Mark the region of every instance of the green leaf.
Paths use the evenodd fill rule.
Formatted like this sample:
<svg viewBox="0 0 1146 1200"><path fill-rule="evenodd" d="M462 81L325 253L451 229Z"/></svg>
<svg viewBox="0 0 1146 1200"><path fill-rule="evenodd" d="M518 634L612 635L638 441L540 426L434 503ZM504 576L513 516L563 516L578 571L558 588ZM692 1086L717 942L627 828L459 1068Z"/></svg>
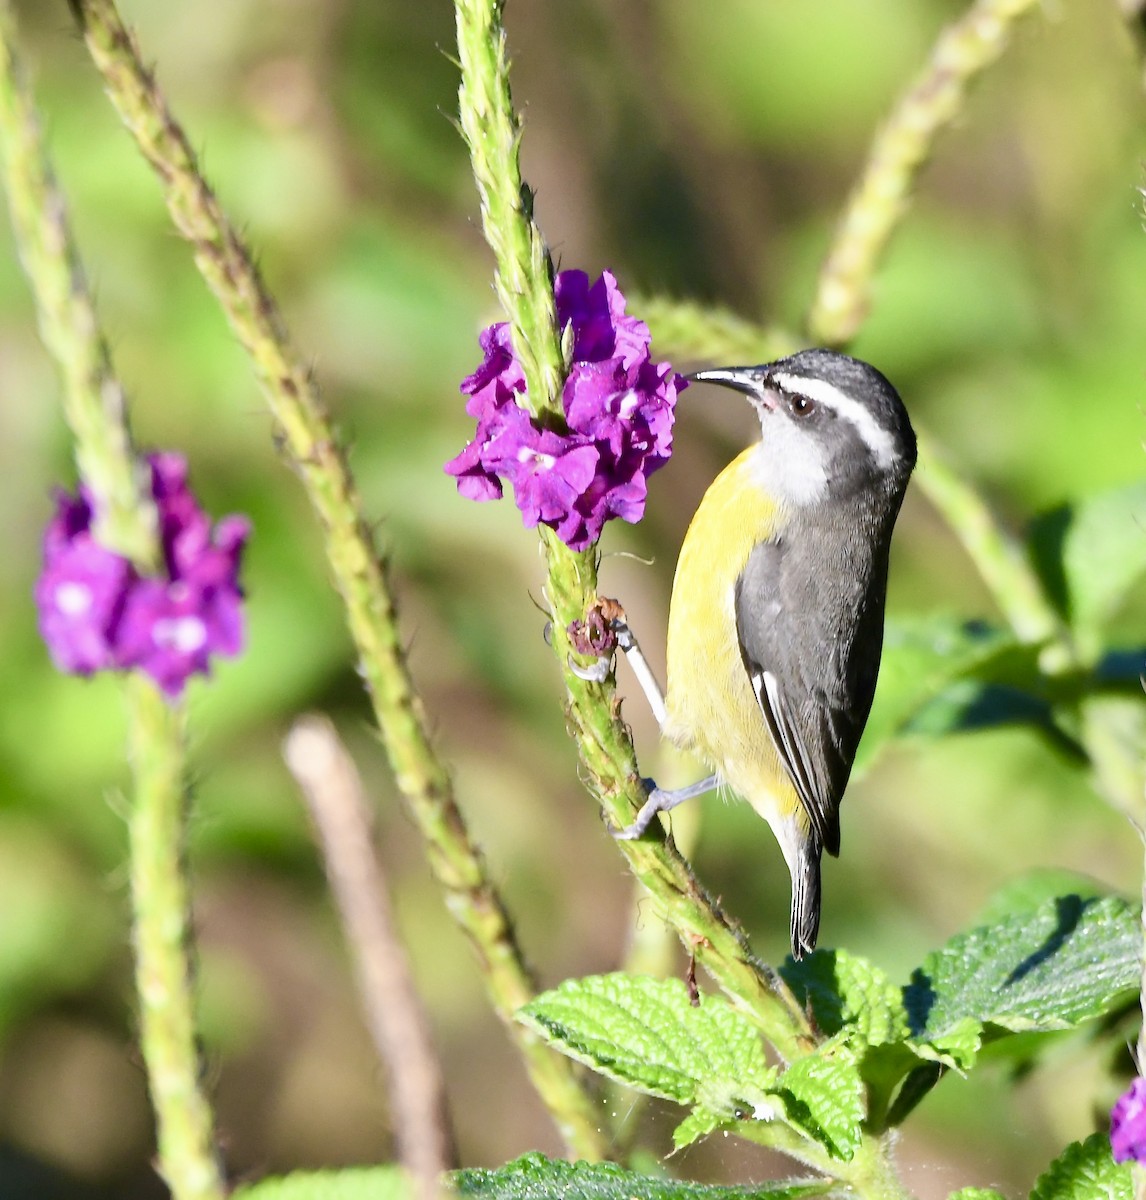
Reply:
<svg viewBox="0 0 1146 1200"><path fill-rule="evenodd" d="M712 1111L704 1107L697 1107L673 1130L673 1140L674 1150L679 1150L729 1124L728 1117Z"/></svg>
<svg viewBox="0 0 1146 1200"><path fill-rule="evenodd" d="M1098 900L1071 895L1058 897L992 925L958 935L927 959L903 994L914 1035L943 1045L943 1039L959 1034L960 1022L988 1023L1014 1031L1066 1029L1104 1013L1137 990L1140 980L1139 952L1141 941L1139 908L1115 897Z"/></svg>
<svg viewBox="0 0 1146 1200"><path fill-rule="evenodd" d="M843 1041L856 1056L858 1074L866 1090L867 1118L881 1128L901 1082L925 1061L966 1070L978 1050L980 1025L959 1024L936 1040L912 1038L903 989L891 983L887 976L869 961L841 950L819 951L798 963L786 962L781 973L799 1001L811 1011L821 1031ZM928 1079L928 1090L938 1078L938 1072L930 1071L918 1077Z"/></svg>
<svg viewBox="0 0 1146 1200"><path fill-rule="evenodd" d="M1132 1200L1133 1192L1132 1174L1129 1165L1114 1164L1109 1138L1105 1133L1095 1133L1084 1141L1073 1143L1048 1169L1037 1181L1029 1200Z"/></svg>
<svg viewBox="0 0 1146 1200"><path fill-rule="evenodd" d="M1010 633L978 622L970 624L948 616L887 620L878 687L853 770L861 774L874 759L879 749L954 682L986 668L1010 652L1019 652L1019 645Z"/></svg>
<svg viewBox="0 0 1146 1200"><path fill-rule="evenodd" d="M616 974L565 981L558 989L542 994L518 1011L518 1018L558 1049L613 1079L653 1095L688 1104L699 1101L733 1115L741 1108L752 1109L776 1076L766 1064L760 1038L753 1025L719 996L707 996L694 1008L682 981Z"/></svg>
<svg viewBox="0 0 1146 1200"><path fill-rule="evenodd" d="M309 1172L297 1172L284 1176L265 1179L255 1184L238 1188L233 1194L233 1200L403 1200L412 1193L402 1170L394 1165L377 1167Z"/></svg>
<svg viewBox="0 0 1146 1200"><path fill-rule="evenodd" d="M915 1053L926 1061L936 1062L963 1071L969 1070L978 1054L982 1043L983 1022L968 1015L942 1031L924 1040L913 1039L909 1044Z"/></svg>
<svg viewBox="0 0 1146 1200"><path fill-rule="evenodd" d="M830 1185L830 1181L793 1182L733 1187L712 1186L645 1176L609 1163L592 1163L551 1160L538 1153L530 1153L496 1170L470 1169L455 1172L451 1179L458 1195L486 1200L647 1200L770 1200L791 1200L823 1194Z"/></svg>
<svg viewBox="0 0 1146 1200"><path fill-rule="evenodd" d="M1139 482L1095 495L1075 505L1063 507L1040 518L1031 529L1030 542L1033 560L1051 598L1074 629L1084 631L1098 629L1115 612L1136 580L1146 572L1146 482Z"/></svg>
<svg viewBox="0 0 1146 1200"><path fill-rule="evenodd" d="M910 1031L900 988L892 983L883 971L865 959L842 950L820 950L798 962L789 960L781 969L781 975L800 1003L810 1008L821 1031L832 1037L847 1028L849 1040L877 1045L904 1040Z"/></svg>
<svg viewBox="0 0 1146 1200"><path fill-rule="evenodd" d="M1005 1200L1003 1194L991 1188L966 1187L950 1194L947 1200Z"/></svg>
<svg viewBox="0 0 1146 1200"><path fill-rule="evenodd" d="M808 1055L794 1062L781 1077L778 1090L785 1099L789 1118L825 1144L835 1157L849 1162L862 1139L862 1124L865 1114L865 1093L857 1058L845 1050Z"/></svg>

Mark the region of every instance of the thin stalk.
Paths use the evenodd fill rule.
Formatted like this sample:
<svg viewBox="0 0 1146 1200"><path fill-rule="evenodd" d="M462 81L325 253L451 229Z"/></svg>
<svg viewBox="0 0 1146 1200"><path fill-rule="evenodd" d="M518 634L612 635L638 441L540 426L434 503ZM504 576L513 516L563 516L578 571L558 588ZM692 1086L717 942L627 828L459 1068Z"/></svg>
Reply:
<svg viewBox="0 0 1146 1200"><path fill-rule="evenodd" d="M510 324L514 348L526 379L527 401L536 415L544 411L564 417L559 399L565 371L556 320L552 283L553 266L543 239L532 218L532 194L522 179L519 162L521 128L511 99L506 38L501 16L505 0L456 0L457 41L461 79L459 95L459 125L469 148L474 177L480 196L483 231L495 257L495 286Z"/></svg>
<svg viewBox="0 0 1146 1200"><path fill-rule="evenodd" d="M78 471L92 497L95 510L95 534L100 543L135 561L144 570L158 564L156 517L146 483L146 472L133 455L123 389L114 374L69 226L65 204L47 155L34 101L19 60L15 17L9 0L0 0L0 151L13 230L20 259L34 291L42 341L61 369L64 383L64 413L73 434Z"/></svg>
<svg viewBox="0 0 1146 1200"><path fill-rule="evenodd" d="M456 9L461 82L459 123L468 145L481 200L483 229L496 258L498 286L535 412L560 414L564 363L553 307L551 263L539 230L535 227L519 164L520 129L510 94L502 0L457 0ZM651 838L619 844L637 878L651 893L658 911L725 990L752 1015L782 1055L790 1058L806 1052L815 1042L806 1017L780 978L753 958L744 937L727 923L670 841ZM629 731L620 718L613 679L601 685L583 680L567 668L573 653L566 629L575 620L583 620L597 598L597 561L593 551L573 552L549 529L541 529L548 574L546 594L552 612L552 644L566 682L568 722L579 746L584 778L614 825L626 825L644 797Z"/></svg>
<svg viewBox="0 0 1146 1200"><path fill-rule="evenodd" d="M874 273L892 235L906 209L912 187L940 132L954 122L963 110L969 84L1003 54L1017 19L1037 5L1038 0L976 0L967 13L943 30L924 69L905 92L874 139L861 177L850 197L822 269L806 324L812 342L839 346L853 337L867 315Z"/></svg>
<svg viewBox="0 0 1146 1200"><path fill-rule="evenodd" d="M141 1042L156 1118L160 1170L176 1200L223 1200L224 1186L214 1145L211 1107L200 1085L200 1058L195 1034L188 890L183 860L185 751L182 718L146 680L126 681L130 758L134 779L130 835L136 978L140 1008ZM97 537L146 572L160 561L155 510L132 446L123 390L114 373L67 221L65 202L52 173L34 104L18 60L14 15L6 0L0 0L0 151L17 245L33 290L43 342L61 367L65 386L64 413L73 434L78 473L94 504Z"/></svg>
<svg viewBox="0 0 1146 1200"><path fill-rule="evenodd" d="M186 814L184 721L181 709L170 706L149 681L135 675L126 681L131 703L129 751L135 782L135 796L129 824L131 859L131 885L137 988L140 999L141 1042L158 1126L159 1167L176 1200L222 1200L225 1192L214 1147L212 1111L199 1085L201 1069L193 1007L193 981L189 953L189 897L184 854Z"/></svg>
<svg viewBox="0 0 1146 1200"><path fill-rule="evenodd" d="M928 437L922 433L919 437L919 465L913 479L955 533L1016 636L1024 642L1038 643L1054 639L1063 640L1064 654L1068 651L1065 631L1055 610L1049 601L1020 541L1004 527L982 495L948 463Z"/></svg>
<svg viewBox="0 0 1146 1200"><path fill-rule="evenodd" d="M111 0L73 0L86 43L112 101L160 181L173 223L192 244L196 263L253 362L268 405L282 431L283 444L302 481L321 526L335 584L344 602L363 675L392 769L408 810L426 842L428 860L449 910L476 950L489 997L523 1056L528 1073L570 1148L586 1157L601 1157L604 1148L594 1110L571 1064L514 1021L513 1014L533 996L535 990L506 911L456 803L449 775L432 746L422 705L409 674L386 567L375 547L346 458L313 377L292 345L280 315L248 251L200 171L195 154Z"/></svg>
<svg viewBox="0 0 1146 1200"><path fill-rule="evenodd" d="M418 1200L438 1200L441 1174L456 1163L444 1082L426 1014L396 925L383 866L376 849L370 809L358 770L329 720L312 715L296 721L284 744L284 758L306 799L323 854L327 876L346 931L367 1024L388 1079L399 1162L409 1172Z"/></svg>
<svg viewBox="0 0 1146 1200"><path fill-rule="evenodd" d="M729 311L663 297L639 295L631 299L632 307L650 327L658 353L669 353L674 361L732 365L746 365L770 362L799 348L798 341L786 330L762 327Z"/></svg>

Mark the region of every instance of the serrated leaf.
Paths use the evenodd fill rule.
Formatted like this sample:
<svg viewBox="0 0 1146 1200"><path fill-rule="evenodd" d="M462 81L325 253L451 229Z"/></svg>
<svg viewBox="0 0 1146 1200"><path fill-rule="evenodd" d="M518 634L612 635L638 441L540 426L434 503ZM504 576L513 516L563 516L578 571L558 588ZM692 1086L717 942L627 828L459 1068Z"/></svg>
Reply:
<svg viewBox="0 0 1146 1200"><path fill-rule="evenodd" d="M729 1118L702 1107L697 1107L673 1131L673 1145L675 1150L679 1150L727 1125Z"/></svg>
<svg viewBox="0 0 1146 1200"><path fill-rule="evenodd" d="M1034 562L1050 597L1073 628L1080 630L1096 630L1113 614L1137 579L1146 571L1146 482L1138 482L1090 497L1074 506L1063 507L1041 518L1034 524L1029 538Z"/></svg>
<svg viewBox="0 0 1146 1200"><path fill-rule="evenodd" d="M892 983L881 969L865 959L842 950L820 950L797 962L788 960L781 969L781 974L799 1002L810 1008L821 1031L831 1037L846 1030L849 1040L878 1045L900 1041L908 1035L909 1027L901 989Z"/></svg>
<svg viewBox="0 0 1146 1200"><path fill-rule="evenodd" d="M968 1020L1015 1030L1048 1030L1069 1028L1111 1010L1115 1003L1136 991L1140 980L1139 952L1141 941L1139 910L1121 899L1085 900L1077 896L1061 896L990 926L959 935L925 961L903 993L914 1036L940 1044Z"/></svg>
<svg viewBox="0 0 1146 1200"><path fill-rule="evenodd" d="M775 1071L767 1066L759 1036L752 1024L719 996L708 995L694 1008L682 981L616 974L568 980L558 988L537 997L520 1010L517 1017L561 1051L615 1080L648 1093L689 1105L701 1100L712 1106L714 1096L725 1096L731 1114L736 1108L733 1097L743 1098L749 1109L775 1077Z"/></svg>
<svg viewBox="0 0 1146 1200"><path fill-rule="evenodd" d="M397 1166L376 1167L294 1173L284 1176L265 1179L255 1184L238 1188L233 1194L233 1200L403 1200L412 1193L405 1175Z"/></svg>
<svg viewBox="0 0 1146 1200"><path fill-rule="evenodd" d="M946 616L921 619L889 619L886 624L882 659L876 695L854 765L853 775L863 774L883 745L903 729L912 718L942 693L949 685L1019 647L1010 633L981 623L966 623Z"/></svg>
<svg viewBox="0 0 1146 1200"><path fill-rule="evenodd" d="M455 1172L451 1177L456 1192L462 1197L476 1197L482 1200L754 1200L794 1200L823 1194L828 1189L825 1181L761 1184L744 1187L711 1186L641 1175L610 1163L572 1163L561 1160L551 1160L538 1153L531 1153L495 1170L471 1169Z"/></svg>
<svg viewBox="0 0 1146 1200"><path fill-rule="evenodd" d="M785 1098L789 1119L805 1129L825 1145L836 1158L849 1162L862 1140L862 1124L865 1114L865 1090L856 1056L846 1052L826 1053L820 1051L797 1060L782 1074L777 1091Z"/></svg>
<svg viewBox="0 0 1146 1200"><path fill-rule="evenodd" d="M1006 1200L1002 1193L990 1188L966 1187L950 1194L947 1200Z"/></svg>
<svg viewBox="0 0 1146 1200"><path fill-rule="evenodd" d="M957 1021L951 1026L927 1040L912 1039L908 1044L920 1058L962 1071L968 1071L974 1063L982 1044L983 1022L976 1018L968 1016Z"/></svg>
<svg viewBox="0 0 1146 1200"><path fill-rule="evenodd" d="M1114 1164L1108 1135L1096 1132L1084 1141L1074 1143L1038 1178L1029 1200L1133 1200L1133 1181L1130 1166Z"/></svg>

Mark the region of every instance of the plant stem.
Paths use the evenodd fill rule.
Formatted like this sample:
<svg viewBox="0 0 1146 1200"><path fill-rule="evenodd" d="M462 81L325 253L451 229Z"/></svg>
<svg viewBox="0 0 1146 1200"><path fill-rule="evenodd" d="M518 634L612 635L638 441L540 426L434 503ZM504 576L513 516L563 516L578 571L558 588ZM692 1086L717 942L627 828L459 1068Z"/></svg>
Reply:
<svg viewBox="0 0 1146 1200"><path fill-rule="evenodd" d="M560 392L565 368L554 314L550 260L539 230L534 225L519 165L520 130L510 95L502 0L456 0L461 89L461 127L468 144L481 199L483 227L497 263L498 290L509 321L516 354L523 364L533 412L563 414ZM670 841L650 838L619 843L637 877L652 894L658 910L724 989L751 1014L786 1059L808 1051L815 1042L806 1018L780 978L753 958L742 935L734 930L707 896ZM568 669L572 649L566 632L571 621L583 619L596 600L597 566L594 552L572 552L550 529L541 528L548 573L546 592L552 615L552 644L565 678L569 724L579 746L584 778L615 825L625 825L644 798L628 728L620 720L613 679L602 685L584 681Z"/></svg>
<svg viewBox="0 0 1146 1200"><path fill-rule="evenodd" d="M160 1171L177 1200L221 1200L225 1190L213 1144L211 1107L202 1091L193 1013L188 903L183 856L185 751L181 717L146 680L134 678L125 683L129 721L129 752L134 774L134 794L130 828L133 915L142 1046L156 1116ZM68 225L64 201L51 171L33 101L17 59L15 21L7 0L0 0L0 144L16 241L33 290L43 341L60 365L65 384L64 412L74 438L78 473L93 502L97 539L147 571L160 561L155 509L132 447L123 390L114 373Z"/></svg>
<svg viewBox="0 0 1146 1200"><path fill-rule="evenodd" d="M506 911L455 801L451 780L431 744L424 712L408 671L386 567L375 548L349 467L313 378L291 344L285 326L245 246L200 171L194 153L111 0L73 0L90 54L102 75L111 100L159 178L173 223L192 244L198 267L253 362L270 409L282 429L284 447L299 474L321 526L336 587L344 601L362 672L394 774L410 815L425 839L429 864L444 894L447 907L476 950L490 1000L523 1055L528 1073L571 1149L586 1157L601 1157L603 1144L594 1111L569 1061L545 1046L513 1020L513 1015L535 992Z"/></svg>
<svg viewBox="0 0 1146 1200"><path fill-rule="evenodd" d="M1047 598L1021 543L1005 529L981 494L948 463L926 435L919 434L919 465L914 478L916 483L947 522L963 546L1017 637L1026 642L1035 643L1066 637L1061 621Z"/></svg>
<svg viewBox="0 0 1146 1200"><path fill-rule="evenodd" d="M95 511L95 536L100 543L124 555L145 570L158 564L156 515L148 492L146 470L133 455L123 390L112 369L68 223L66 207L48 159L33 98L18 57L16 19L9 0L0 0L0 152L16 246L34 292L42 340L64 375L64 414L73 433L78 471L90 493Z"/></svg>
<svg viewBox="0 0 1146 1200"><path fill-rule="evenodd" d="M398 933L381 860L376 851L370 811L358 770L329 720L313 715L296 720L284 744L284 758L305 796L323 854L327 876L345 928L370 1033L388 1079L399 1160L409 1174L418 1200L438 1200L441 1172L456 1164L443 1076L430 1031L429 1021L416 987L406 953Z"/></svg>
<svg viewBox="0 0 1146 1200"><path fill-rule="evenodd" d="M860 181L853 190L822 269L806 326L813 342L832 345L842 344L854 336L866 316L875 269L906 207L911 190L938 134L960 116L969 84L1003 54L1015 21L1036 4L1038 0L976 0L967 13L943 30L924 69L907 90L873 140Z"/></svg>
<svg viewBox="0 0 1146 1200"><path fill-rule="evenodd" d="M618 842L634 874L651 895L656 913L673 927L687 949L742 1011L752 1018L786 1061L811 1051L817 1041L804 1012L777 973L754 957L743 933L730 923L676 850L671 838L656 823L642 839ZM622 719L613 677L601 684L586 680L566 669L574 654L566 629L573 620L582 618L596 598L596 562L592 552L576 553L565 547L551 530L543 529L548 569L547 595L553 616L552 642L565 669L568 720L579 745L583 779L597 797L612 827L624 827L646 797L629 731Z"/></svg>
<svg viewBox="0 0 1146 1200"><path fill-rule="evenodd" d="M535 414L547 412L564 418L560 397L565 371L555 316L552 263L542 237L532 218L532 194L522 179L519 162L521 128L511 100L506 36L501 17L505 0L456 0L457 41L461 79L459 94L459 125L469 148L473 172L480 196L483 231L495 257L495 286L510 325L515 354L523 369L527 390L525 400Z"/></svg>
<svg viewBox="0 0 1146 1200"><path fill-rule="evenodd" d="M648 325L659 353L668 353L675 361L701 361L724 365L739 364L744 365L768 362L799 349L799 341L786 330L762 327L729 311L656 296L636 296L631 299L632 307Z"/></svg>
<svg viewBox="0 0 1146 1200"><path fill-rule="evenodd" d="M213 1145L211 1110L199 1086L200 1065L192 1000L193 984L189 953L189 892L186 880L184 845L186 796L183 782L185 754L182 710L169 705L149 681L135 675L127 680L130 708L129 752L135 780L135 799L130 819L131 881L137 989L140 1000L141 1041L157 1121L160 1170L176 1200L221 1200L225 1193Z"/></svg>

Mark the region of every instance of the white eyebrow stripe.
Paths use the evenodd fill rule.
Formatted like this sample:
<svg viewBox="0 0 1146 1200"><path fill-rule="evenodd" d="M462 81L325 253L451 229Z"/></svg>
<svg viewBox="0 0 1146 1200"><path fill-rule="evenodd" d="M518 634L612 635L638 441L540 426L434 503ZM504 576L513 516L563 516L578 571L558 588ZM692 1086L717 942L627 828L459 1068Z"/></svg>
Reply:
<svg viewBox="0 0 1146 1200"><path fill-rule="evenodd" d="M881 468L888 468L899 459L900 455L893 436L881 426L867 408L832 384L820 379L804 378L777 371L770 379L783 391L805 396L836 411L838 415L851 422Z"/></svg>

